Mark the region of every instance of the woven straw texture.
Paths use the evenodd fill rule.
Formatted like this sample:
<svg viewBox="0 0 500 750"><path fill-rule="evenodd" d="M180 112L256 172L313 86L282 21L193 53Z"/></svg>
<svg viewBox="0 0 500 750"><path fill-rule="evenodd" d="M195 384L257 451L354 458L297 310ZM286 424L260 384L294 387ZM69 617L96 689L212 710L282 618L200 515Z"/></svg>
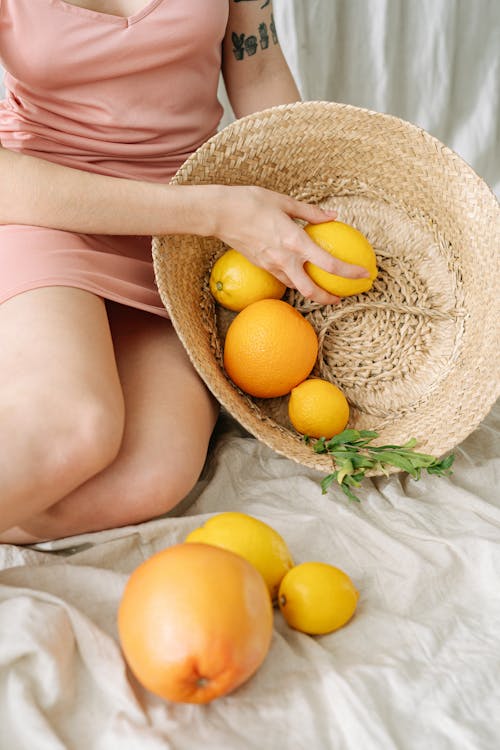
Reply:
<svg viewBox="0 0 500 750"><path fill-rule="evenodd" d="M313 324L321 343L315 373L339 385L351 404L350 427L379 431L379 443L405 443L411 436L418 440L417 450L440 456L454 447L480 423L500 393L500 205L488 187L461 158L429 134L401 119L347 105L325 102L306 102L272 108L232 123L205 144L185 162L172 181L177 184L256 184L338 211L338 218L361 230L376 250L379 274L370 293L344 299L338 307L318 306L290 289L286 296ZM226 376L222 363L224 335L233 314L216 305L207 286L211 265L226 248L218 239L186 235L153 238L153 257L157 283L165 307L198 372L223 406L251 433L279 453L305 465L325 471L332 470L329 456L315 454L292 428L287 417L287 399L254 399L241 392Z"/></svg>

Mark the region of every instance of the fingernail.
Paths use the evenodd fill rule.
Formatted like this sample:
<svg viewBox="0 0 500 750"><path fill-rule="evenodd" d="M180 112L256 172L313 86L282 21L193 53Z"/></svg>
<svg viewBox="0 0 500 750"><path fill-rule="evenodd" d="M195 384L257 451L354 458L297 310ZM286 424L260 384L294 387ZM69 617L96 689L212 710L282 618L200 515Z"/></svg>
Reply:
<svg viewBox="0 0 500 750"><path fill-rule="evenodd" d="M370 277L370 273L368 270L364 269L360 276L360 278L368 278Z"/></svg>

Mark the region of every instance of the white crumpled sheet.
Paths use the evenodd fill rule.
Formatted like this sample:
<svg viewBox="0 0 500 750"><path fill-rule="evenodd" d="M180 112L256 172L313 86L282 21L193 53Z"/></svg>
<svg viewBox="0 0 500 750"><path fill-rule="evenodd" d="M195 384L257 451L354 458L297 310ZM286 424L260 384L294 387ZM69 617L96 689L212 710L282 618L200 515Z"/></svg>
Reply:
<svg viewBox="0 0 500 750"><path fill-rule="evenodd" d="M500 733L499 690L500 658L500 402L475 432L456 451L455 471L451 478L423 477L418 483L403 474L366 481L359 504L348 501L340 492L321 495L318 474L274 453L225 418L202 479L190 499L194 501L181 518L165 518L133 527L83 536L46 546L59 553L0 545L0 731L1 750L133 750L186 749L277 750L497 750ZM285 537L296 561L324 560L348 572L361 592L357 614L345 628L327 636L313 637L290 630L277 610L271 650L258 673L234 693L203 707L166 703L142 690L127 672L117 643L116 611L127 576L144 558L176 542L211 515L227 510L241 510L268 522Z"/></svg>
<svg viewBox="0 0 500 750"><path fill-rule="evenodd" d="M498 750L500 731L500 409L499 404L456 452L455 473L449 480L424 476L418 483L399 475L367 482L360 505L348 502L341 493L320 494L320 475L275 454L226 420L185 516L63 541L39 551L0 545L0 750L222 750ZM168 704L142 691L126 671L117 641L116 610L128 573L150 554L179 541L212 513L239 509L272 524L287 540L297 562L315 559L338 565L352 576L361 593L357 615L346 628L317 639L290 630L277 612L271 651L258 673L238 691L205 707ZM282 45L305 98L339 101L394 114L424 127L467 160L500 196L499 129L500 75L499 52L500 5L497 0L424 0L420 3L397 0L273 0Z"/></svg>

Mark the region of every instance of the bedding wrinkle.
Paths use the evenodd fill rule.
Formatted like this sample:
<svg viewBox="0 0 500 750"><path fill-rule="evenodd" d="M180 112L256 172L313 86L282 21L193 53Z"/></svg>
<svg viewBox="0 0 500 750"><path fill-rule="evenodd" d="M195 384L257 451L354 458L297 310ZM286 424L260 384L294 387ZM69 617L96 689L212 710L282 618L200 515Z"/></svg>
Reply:
<svg viewBox="0 0 500 750"><path fill-rule="evenodd" d="M277 455L245 434L229 419L214 448L213 461L184 515L37 546L38 551L0 546L0 562L13 566L0 572L0 687L3 696L19 669L33 696L47 678L54 684L44 686L53 708L35 708L41 714L50 714L51 726L40 727L29 704L9 695L9 701L21 706L22 722L15 720L11 702L0 701L0 720L7 747L28 746L41 731L49 748L57 747L57 737L71 737L71 748L113 748L113 742L124 741L124 747L158 748L161 737L174 748L189 748L194 736L211 750L229 745L236 750L297 747L356 750L456 748L460 737L464 745L495 749L498 725L494 703L500 660L498 649L500 547L497 528L481 510L495 507L447 482L436 498L437 480L422 483L419 499L408 497L397 477L388 478L385 490L392 500L389 505L372 482L365 487L361 504L349 503L337 494L321 495L317 473ZM332 563L349 573L360 589L360 605L351 623L325 637L311 637L290 629L277 612L271 650L261 670L237 692L197 712L187 705L168 708L128 681L116 641L115 612L128 572L153 552L180 540L212 514L236 508L269 522L286 540L296 562L317 559ZM461 446L466 455L485 439L498 417L497 409ZM37 657L27 668L12 640L12 633L22 633L22 640ZM57 697L63 680L74 681L74 688ZM485 464L482 479L488 485L493 475ZM458 475L467 466L458 454ZM44 631L48 602L51 608L48 629ZM104 729L103 742L97 740L96 730ZM265 494L270 480L276 490ZM257 727L252 737L244 728ZM59 663L47 670L52 658ZM64 648L57 647L60 634Z"/></svg>

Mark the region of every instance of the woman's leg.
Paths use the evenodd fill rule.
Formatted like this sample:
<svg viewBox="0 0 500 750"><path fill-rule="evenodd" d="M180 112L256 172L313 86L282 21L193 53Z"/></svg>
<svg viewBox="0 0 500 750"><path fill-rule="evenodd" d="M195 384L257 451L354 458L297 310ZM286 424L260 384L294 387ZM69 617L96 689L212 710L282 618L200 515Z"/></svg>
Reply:
<svg viewBox="0 0 500 750"><path fill-rule="evenodd" d="M121 444L124 424L124 403L105 306L101 299L87 292L67 287L52 287L25 292L7 301L0 308L0 532L25 521L48 508L114 461Z"/></svg>
<svg viewBox="0 0 500 750"><path fill-rule="evenodd" d="M23 531L12 531L9 540L5 534L3 540L19 543L64 536L142 522L167 512L182 500L198 480L218 413L216 402L194 370L170 322L158 316L111 303L107 306L119 373L125 399L125 430L122 444L116 460L98 475L93 477L58 503L21 524Z"/></svg>

